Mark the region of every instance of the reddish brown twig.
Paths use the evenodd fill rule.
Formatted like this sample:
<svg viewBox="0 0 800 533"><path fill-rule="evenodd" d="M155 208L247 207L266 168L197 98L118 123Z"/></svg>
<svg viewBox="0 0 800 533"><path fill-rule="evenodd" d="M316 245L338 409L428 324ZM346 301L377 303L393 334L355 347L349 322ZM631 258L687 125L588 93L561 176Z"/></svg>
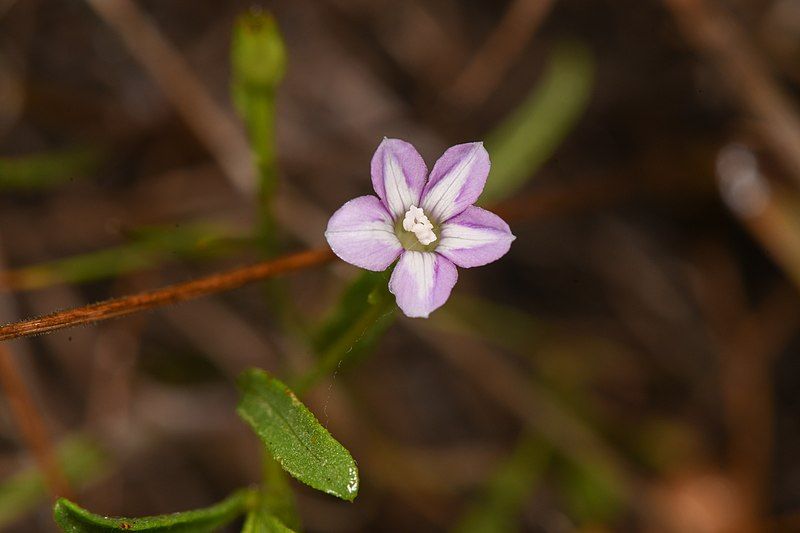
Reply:
<svg viewBox="0 0 800 533"><path fill-rule="evenodd" d="M128 315L141 311L175 303L233 289L280 274L330 262L335 256L328 248L307 251L213 275L191 281L173 285L149 292L109 300L7 325L0 327L0 341L21 337L25 337Z"/></svg>
<svg viewBox="0 0 800 533"><path fill-rule="evenodd" d="M0 382L7 398L9 406L25 442L32 452L44 476L46 484L53 497L71 497L71 491L67 480L58 462L56 452L47 432L43 421L28 390L18 365L7 346L0 344Z"/></svg>

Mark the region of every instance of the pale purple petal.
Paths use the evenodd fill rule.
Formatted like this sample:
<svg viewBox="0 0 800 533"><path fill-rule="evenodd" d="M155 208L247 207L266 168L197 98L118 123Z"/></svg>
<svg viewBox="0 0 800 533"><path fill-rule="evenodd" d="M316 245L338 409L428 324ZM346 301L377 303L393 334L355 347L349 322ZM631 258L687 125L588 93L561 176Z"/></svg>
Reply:
<svg viewBox="0 0 800 533"><path fill-rule="evenodd" d="M343 260L354 265L368 270L377 271L385 270L401 253L402 247L395 233L392 218L377 197L369 195L358 197L346 203L332 215L325 233L326 238L333 252Z"/></svg>
<svg viewBox="0 0 800 533"><path fill-rule="evenodd" d="M457 280L457 271L453 263L444 257L432 252L405 251L394 269L389 284L389 289L396 297L397 304L406 316L413 317L422 317L427 318L432 311L444 304Z"/></svg>
<svg viewBox="0 0 800 533"><path fill-rule="evenodd" d="M481 142L475 142L453 146L446 151L435 164L429 178L422 195L422 207L426 214L439 223L443 223L475 202L483 190L490 168L490 162L488 153Z"/></svg>
<svg viewBox="0 0 800 533"><path fill-rule="evenodd" d="M485 265L498 259L507 253L515 237L511 232L509 227L500 217L489 211L475 206L469 206L461 213L453 217L441 226L441 240L435 251L449 259L458 266L466 268Z"/></svg>
<svg viewBox="0 0 800 533"><path fill-rule="evenodd" d="M376 193L388 210L395 218L404 215L411 205L418 206L427 175L427 168L422 158L416 150L410 143L397 139L384 138L373 156L371 163L371 173L373 186Z"/></svg>

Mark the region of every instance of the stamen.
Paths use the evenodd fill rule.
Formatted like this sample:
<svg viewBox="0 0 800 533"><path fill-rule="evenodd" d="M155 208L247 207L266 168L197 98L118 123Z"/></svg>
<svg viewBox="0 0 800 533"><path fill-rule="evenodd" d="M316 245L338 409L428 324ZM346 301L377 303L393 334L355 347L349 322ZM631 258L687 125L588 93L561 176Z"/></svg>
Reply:
<svg viewBox="0 0 800 533"><path fill-rule="evenodd" d="M416 237L421 244L427 246L438 239L433 231L433 225L429 220L422 209L412 205L406 213L402 225L405 230L414 233Z"/></svg>

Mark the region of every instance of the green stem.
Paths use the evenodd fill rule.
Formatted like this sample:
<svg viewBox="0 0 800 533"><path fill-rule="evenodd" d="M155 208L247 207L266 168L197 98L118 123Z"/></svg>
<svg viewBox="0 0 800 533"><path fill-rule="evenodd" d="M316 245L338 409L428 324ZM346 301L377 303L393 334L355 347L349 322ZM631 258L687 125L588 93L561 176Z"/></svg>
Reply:
<svg viewBox="0 0 800 533"><path fill-rule="evenodd" d="M365 310L331 346L322 353L317 363L311 371L294 382L292 388L297 394L301 396L311 388L323 377L334 372L347 357L353 345L358 342L368 329L378 322L384 316L394 311L394 300L385 296L379 296L379 300Z"/></svg>

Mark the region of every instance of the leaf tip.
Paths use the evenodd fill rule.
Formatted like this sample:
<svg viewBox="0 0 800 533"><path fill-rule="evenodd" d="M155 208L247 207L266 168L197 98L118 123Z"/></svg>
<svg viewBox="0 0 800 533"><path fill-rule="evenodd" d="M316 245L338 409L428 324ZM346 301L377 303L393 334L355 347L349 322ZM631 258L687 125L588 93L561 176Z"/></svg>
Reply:
<svg viewBox="0 0 800 533"><path fill-rule="evenodd" d="M354 501L358 494L360 483L358 470L353 460L353 466L349 467L348 471L349 475L349 479L344 497L345 500L352 502Z"/></svg>

